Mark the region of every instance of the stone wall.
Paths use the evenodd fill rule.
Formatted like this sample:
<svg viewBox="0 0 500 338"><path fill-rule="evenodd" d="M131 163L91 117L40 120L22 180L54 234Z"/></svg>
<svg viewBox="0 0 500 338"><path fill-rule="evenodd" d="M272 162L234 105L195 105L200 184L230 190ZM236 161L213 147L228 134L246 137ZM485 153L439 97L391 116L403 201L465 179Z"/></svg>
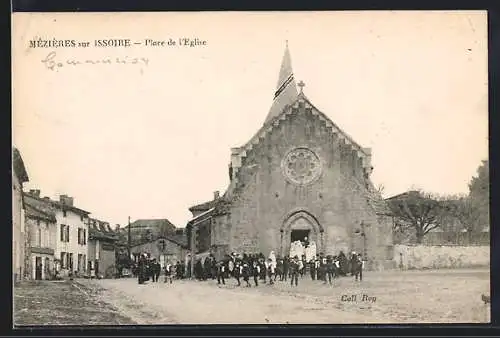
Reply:
<svg viewBox="0 0 500 338"><path fill-rule="evenodd" d="M237 179L237 184L231 209L231 227L228 240L231 251L262 252L267 256L271 250L285 255L289 243L286 231L280 231L283 225L294 212L303 211L315 219L321 228L316 235L319 250L327 254L337 254L341 249L345 252L354 249L361 252L365 243L369 261L392 261L392 253L387 260L387 251L392 248L392 227L390 223L380 225L376 214L364 197L363 169L360 161L352 150L340 140L318 119L309 112L295 112L250 150L242 160ZM322 172L317 180L305 186L297 185L289 182L282 173L282 160L288 152L297 147L306 147L314 151L321 160ZM355 231L359 230L361 222L366 223L367 240L356 238Z"/></svg>
<svg viewBox="0 0 500 338"><path fill-rule="evenodd" d="M429 246L417 245L413 246L405 245L395 245L394 254L394 260L399 268L402 262L403 269L428 269L451 268L460 268L483 267L490 265L490 246Z"/></svg>

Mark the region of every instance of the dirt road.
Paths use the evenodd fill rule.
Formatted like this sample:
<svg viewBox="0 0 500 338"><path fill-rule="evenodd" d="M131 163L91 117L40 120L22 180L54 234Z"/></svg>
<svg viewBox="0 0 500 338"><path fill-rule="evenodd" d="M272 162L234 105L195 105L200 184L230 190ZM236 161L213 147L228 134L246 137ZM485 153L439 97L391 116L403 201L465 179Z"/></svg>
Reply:
<svg viewBox="0 0 500 338"><path fill-rule="evenodd" d="M80 281L84 287L89 288L105 301L139 324L226 324L230 323L251 324L302 324L321 323L326 324L369 323L468 323L489 321L488 308L480 301L481 293L489 294L489 270L455 270L366 273L363 283L356 283L349 277L338 279L334 286L324 285L307 277L300 280L298 287L292 287L287 283L279 282L273 286L265 285L250 288L236 287L234 279L229 280L226 286L218 287L216 281L175 281L172 285L161 282L138 285L136 279L122 279L93 281L85 280Z"/></svg>

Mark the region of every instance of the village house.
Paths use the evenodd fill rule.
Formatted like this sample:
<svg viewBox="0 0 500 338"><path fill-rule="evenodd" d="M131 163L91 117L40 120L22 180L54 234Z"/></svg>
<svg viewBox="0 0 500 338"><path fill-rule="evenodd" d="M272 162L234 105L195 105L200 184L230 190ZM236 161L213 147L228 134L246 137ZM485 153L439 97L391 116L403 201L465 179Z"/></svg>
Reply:
<svg viewBox="0 0 500 338"><path fill-rule="evenodd" d="M84 274L86 270L87 255L88 249L88 218L89 212L74 206L74 202L73 198L66 195L60 195L58 201L51 200L49 197L40 198L40 190L31 189L30 192L24 194L25 201L37 209L43 211L48 214L53 213L56 220L56 232L54 250L54 270L61 276L67 276L74 273Z"/></svg>
<svg viewBox="0 0 500 338"><path fill-rule="evenodd" d="M143 242L148 240L152 240L158 237L158 236L171 235L175 234L176 226L167 219L138 219L130 224L130 229L132 244L139 242ZM128 236L128 226L121 229L122 236Z"/></svg>
<svg viewBox="0 0 500 338"><path fill-rule="evenodd" d="M326 115L313 105L303 92L304 83L300 81L298 91L292 70L290 54L287 45L282 62L277 87L271 108L262 126L252 138L243 146L231 149L231 156L228 170L230 180L227 189L221 196L216 193L212 200L190 208L193 216L186 227L189 246L200 258L211 251L218 257L232 252L263 253L267 256L272 251L281 256L289 255L292 242L303 241L314 242L317 254L336 255L341 251L347 253L352 250L362 253L368 269L394 268L393 251L392 222L387 205L372 183L370 177L373 169L371 149L358 144Z"/></svg>
<svg viewBox="0 0 500 338"><path fill-rule="evenodd" d="M116 247L115 245L118 239L116 232L110 227L109 223L98 220L97 219L89 218L88 255L88 262L87 273L96 275L96 277L111 278L115 275L116 259Z"/></svg>
<svg viewBox="0 0 500 338"><path fill-rule="evenodd" d="M51 279L54 275L54 255L56 247L57 223L55 213L49 210L45 211L36 207L30 199L26 199L26 227L30 245L29 250L30 258L29 263L30 279L39 280Z"/></svg>
<svg viewBox="0 0 500 338"><path fill-rule="evenodd" d="M23 184L29 181L29 179L23 160L19 151L17 148L13 148L12 159L12 224L13 228L12 247L12 253L13 281L17 282L25 278L27 273L29 274L27 267L29 264L29 255L27 254L29 246L26 236L25 215L25 208L23 194Z"/></svg>
<svg viewBox="0 0 500 338"><path fill-rule="evenodd" d="M179 262L185 263L186 256L188 252L187 249L187 243L183 236L173 235L171 236L160 236L155 239L136 243L131 249L131 253L135 262L138 262L139 255L144 253L149 254L151 258L155 258L161 265L163 269L166 263L175 264Z"/></svg>

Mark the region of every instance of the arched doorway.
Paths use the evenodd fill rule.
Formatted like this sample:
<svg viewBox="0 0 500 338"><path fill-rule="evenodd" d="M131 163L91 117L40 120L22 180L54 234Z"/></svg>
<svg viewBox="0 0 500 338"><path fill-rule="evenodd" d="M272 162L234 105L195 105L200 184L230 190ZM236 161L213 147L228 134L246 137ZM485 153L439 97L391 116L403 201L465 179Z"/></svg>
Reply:
<svg viewBox="0 0 500 338"><path fill-rule="evenodd" d="M323 249L323 235L324 229L314 216L310 213L304 210L296 210L286 215L282 224L280 231L281 235L280 248L280 253L282 257L288 255L290 251L291 242L298 240L303 240L306 236L309 242L315 241L318 254Z"/></svg>

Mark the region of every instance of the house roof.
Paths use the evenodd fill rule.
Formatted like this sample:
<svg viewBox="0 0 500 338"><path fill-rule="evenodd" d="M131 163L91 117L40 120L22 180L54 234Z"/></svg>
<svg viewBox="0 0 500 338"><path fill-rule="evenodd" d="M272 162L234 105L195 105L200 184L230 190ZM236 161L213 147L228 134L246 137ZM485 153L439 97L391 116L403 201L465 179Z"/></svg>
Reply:
<svg viewBox="0 0 500 338"><path fill-rule="evenodd" d="M51 210L68 210L80 215L87 216L91 213L82 209L49 199L41 198L33 195L27 192L23 192L23 197L29 199L31 203L39 208L43 208L42 210L48 209Z"/></svg>
<svg viewBox="0 0 500 338"><path fill-rule="evenodd" d="M118 234L112 229L111 228L108 222L101 221L97 219L90 218L89 221L89 238L116 240L118 240Z"/></svg>
<svg viewBox="0 0 500 338"><path fill-rule="evenodd" d="M421 194L417 191L414 190L405 192L386 198L386 201L393 200L402 199L412 197L416 197L420 195Z"/></svg>
<svg viewBox="0 0 500 338"><path fill-rule="evenodd" d="M219 197L219 198L209 201L195 205L189 208L189 211L205 211L214 208L217 203L222 197Z"/></svg>
<svg viewBox="0 0 500 338"><path fill-rule="evenodd" d="M28 182L29 178L25 167L24 162L18 149L14 147L13 150L13 159L12 157L13 164L13 168L14 172L20 181L21 183Z"/></svg>
<svg viewBox="0 0 500 338"><path fill-rule="evenodd" d="M148 243L152 243L157 241L161 239L164 239L174 243L185 248L187 247L187 241L185 238L181 238L177 237L179 235L175 235L171 236L159 236L151 240L144 240L138 241L131 246L135 247L143 245Z"/></svg>
<svg viewBox="0 0 500 338"><path fill-rule="evenodd" d="M176 227L175 225L171 223L168 219L138 219L130 224L131 228L131 229L138 228L158 228L158 229L162 227L170 228L171 230L175 231Z"/></svg>
<svg viewBox="0 0 500 338"><path fill-rule="evenodd" d="M43 220L55 223L56 222L56 218L54 213L50 211L46 211L39 209L27 201L25 203L25 216L28 218Z"/></svg>

